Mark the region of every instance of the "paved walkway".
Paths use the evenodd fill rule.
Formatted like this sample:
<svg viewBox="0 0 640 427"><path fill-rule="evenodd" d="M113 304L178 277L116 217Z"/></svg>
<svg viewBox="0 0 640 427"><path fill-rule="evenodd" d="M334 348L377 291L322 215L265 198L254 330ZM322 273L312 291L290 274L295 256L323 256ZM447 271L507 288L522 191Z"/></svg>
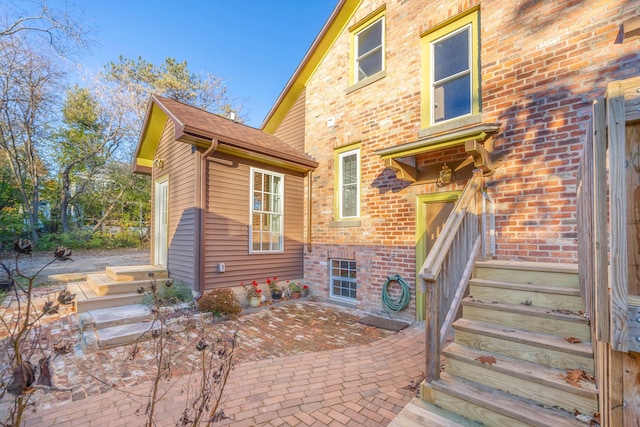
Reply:
<svg viewBox="0 0 640 427"><path fill-rule="evenodd" d="M414 395L409 386L424 372L424 324L415 324L397 334L356 323L364 313L317 302L306 302L272 307L241 316L237 320L211 325L209 332L228 336L231 329L239 330L235 369L231 373L224 392L222 407L227 418L214 425L250 426L259 425L285 426L290 425L336 425L378 426L388 424ZM123 359L129 350L117 348L83 356L68 355L55 361L57 384L73 386L74 391L43 394L36 411L28 414L26 426L140 426L145 424L144 412L150 385L149 365L153 365L151 341L140 346L136 360L124 364ZM189 401L190 388L199 376L192 375L195 350L181 359L193 362L177 364L169 381L163 380L161 388L164 395L156 411L156 426L174 426ZM65 323L51 322L49 340L73 330L73 316L63 316L59 319ZM112 385L94 381L98 378L111 378ZM175 341L180 348L187 347L184 342Z"/></svg>

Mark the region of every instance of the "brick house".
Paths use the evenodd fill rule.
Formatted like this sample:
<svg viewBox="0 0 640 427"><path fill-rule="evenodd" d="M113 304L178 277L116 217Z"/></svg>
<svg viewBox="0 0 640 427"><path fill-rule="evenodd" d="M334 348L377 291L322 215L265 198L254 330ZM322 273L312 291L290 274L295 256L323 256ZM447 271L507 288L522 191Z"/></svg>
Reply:
<svg viewBox="0 0 640 427"><path fill-rule="evenodd" d="M408 320L431 319L435 309L437 339L428 338L427 359L436 364L422 389L423 400L451 409L483 393L464 380L463 370L471 371L473 349L449 347L446 378L439 378L439 360L440 326L458 317L457 310L442 314L459 296L437 293L434 305L430 284L444 271L453 290L470 276L452 274L469 270L479 282L490 263L468 267L467 258L506 260L492 279L504 290L486 294L496 301L524 291L520 305L544 305L534 297L548 290L550 309L569 293L549 288L548 280L578 284L578 243L580 232L576 192L579 162L590 131L593 101L605 95L608 82L630 78L640 73L640 42L632 38L635 23L623 28L639 14L638 2L623 0L593 1L427 1L341 0L263 122L262 129L312 157L319 164L306 180L304 279L314 293L373 313L385 312L385 291L393 300L409 292L408 304L392 316ZM518 396L546 407L559 406L561 414L528 408L519 401L491 411L492 416L479 420L492 425L531 425L528 411L555 425L573 425L572 409L587 414L602 410L605 425L613 425L611 397L602 390L621 378L621 371L598 374L598 385L564 397L562 384L527 386L548 373L541 360L528 359L543 373L514 387L533 390L530 395ZM440 250L461 244L445 232L464 223L468 213L482 225L453 263L441 260ZM587 344L583 361L565 360L549 367L549 375L575 365L594 372L594 358ZM617 418L629 426L638 421L637 392L629 384L618 394L637 403ZM591 341L588 322L583 330L560 332ZM566 310L577 324L580 304L567 303ZM483 319L504 321L521 315L492 313ZM515 351L508 358L533 353L538 343ZM539 273L552 271L553 279L541 278L542 288L533 289ZM480 301L466 301L469 312L485 310ZM500 313L510 313L519 302L505 300ZM637 356L629 356L628 365L638 373ZM408 285L408 291L389 278L400 276ZM464 335L458 323L455 342ZM486 385L499 374L487 373ZM534 339L523 331L519 341ZM450 390L467 390L467 398ZM565 343L552 350L562 354ZM518 282L506 290L505 281ZM556 322L545 318L540 325Z"/></svg>

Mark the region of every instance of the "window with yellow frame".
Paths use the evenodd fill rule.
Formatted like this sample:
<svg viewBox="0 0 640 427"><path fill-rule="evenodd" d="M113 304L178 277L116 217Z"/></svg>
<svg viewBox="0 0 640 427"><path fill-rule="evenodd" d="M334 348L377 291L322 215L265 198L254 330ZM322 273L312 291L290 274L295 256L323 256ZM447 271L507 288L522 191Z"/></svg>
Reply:
<svg viewBox="0 0 640 427"><path fill-rule="evenodd" d="M481 108L480 95L479 42L479 6L440 24L422 34L423 89L422 122L424 127L429 127L452 120L479 113Z"/></svg>
<svg viewBox="0 0 640 427"><path fill-rule="evenodd" d="M334 152L336 168L335 169L335 200L336 214L335 216L337 220L349 220L359 218L360 214L360 144L355 144L338 149Z"/></svg>
<svg viewBox="0 0 640 427"><path fill-rule="evenodd" d="M362 21L349 29L352 35L351 52L351 68L350 83L355 84L361 82L378 75L385 69L385 9L383 8L369 15Z"/></svg>

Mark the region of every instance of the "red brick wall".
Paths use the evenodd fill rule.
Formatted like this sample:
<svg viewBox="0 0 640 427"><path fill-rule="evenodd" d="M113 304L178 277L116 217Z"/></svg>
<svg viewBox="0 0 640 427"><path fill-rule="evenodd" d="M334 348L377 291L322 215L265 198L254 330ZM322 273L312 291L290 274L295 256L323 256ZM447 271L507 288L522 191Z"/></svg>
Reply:
<svg viewBox="0 0 640 427"><path fill-rule="evenodd" d="M595 97L603 95L608 81L640 74L640 41L614 45L619 24L638 13L637 2L619 0L597 1L542 1L512 2L490 0L481 2L482 121L503 123L493 142L499 167L497 173L487 179L488 191L496 202L497 254L499 258L561 262L576 262L575 175L590 116L590 106ZM370 311L380 310L380 287L388 275L399 273L415 287L416 195L462 188L463 181L441 189L433 184L411 184L397 180L394 172L386 168L374 151L417 140L421 125L421 64L420 33L480 2L442 0L425 2L395 1L386 2L386 77L348 94L350 34L345 30L306 86L305 148L320 164L313 176L312 251L305 255L305 281L320 293L328 294L328 262L334 251L351 253L358 262L358 307ZM358 227L339 227L334 224L334 149L355 142L361 142L362 170L361 221ZM419 165L438 164L459 154L454 151L433 153L416 159ZM381 0L365 1L349 24L354 25L385 3ZM402 316L412 317L413 304ZM335 119L335 127L326 126L329 118Z"/></svg>

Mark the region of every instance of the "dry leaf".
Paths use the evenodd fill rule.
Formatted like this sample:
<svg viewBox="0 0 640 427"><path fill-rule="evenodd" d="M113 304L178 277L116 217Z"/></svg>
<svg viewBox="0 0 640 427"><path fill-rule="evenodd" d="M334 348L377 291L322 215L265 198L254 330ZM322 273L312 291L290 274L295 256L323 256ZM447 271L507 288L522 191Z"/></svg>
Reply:
<svg viewBox="0 0 640 427"><path fill-rule="evenodd" d="M573 344L577 344L582 343L582 339L581 341L579 338L571 337L565 337L565 340L570 343Z"/></svg>
<svg viewBox="0 0 640 427"><path fill-rule="evenodd" d="M480 356L475 359L475 360L479 361L483 364L488 363L486 364L492 365L496 363L496 361L495 357L491 356Z"/></svg>
<svg viewBox="0 0 640 427"><path fill-rule="evenodd" d="M567 374L564 379L570 384L577 387L581 387L580 385L580 381L586 381L590 382L595 383L595 377L589 373L588 373L581 369L575 369L571 370L566 370Z"/></svg>

